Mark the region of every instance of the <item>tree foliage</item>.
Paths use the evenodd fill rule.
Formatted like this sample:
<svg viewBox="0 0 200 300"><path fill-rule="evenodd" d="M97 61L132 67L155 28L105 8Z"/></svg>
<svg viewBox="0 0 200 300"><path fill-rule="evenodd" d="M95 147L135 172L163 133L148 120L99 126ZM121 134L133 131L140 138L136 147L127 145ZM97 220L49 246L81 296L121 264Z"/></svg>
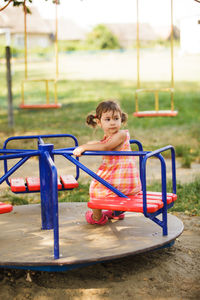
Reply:
<svg viewBox="0 0 200 300"><path fill-rule="evenodd" d="M116 49L121 47L117 38L105 25L101 24L99 24L88 34L87 39L87 43L94 49Z"/></svg>
<svg viewBox="0 0 200 300"><path fill-rule="evenodd" d="M23 0L25 1L21 0L4 0L5 4L4 6L0 8L0 11L4 9L10 4L14 6L15 7L23 6L27 4L28 3L32 3L32 0ZM60 0L52 0L53 3L55 3L59 4ZM29 8L26 7L28 13L30 13L31 12ZM45 0L43 1L47 1L49 0Z"/></svg>
<svg viewBox="0 0 200 300"><path fill-rule="evenodd" d="M12 4L14 6L23 6L24 5L24 1L20 0L22 1L16 0L4 0L5 4L5 6L9 4ZM32 0L28 0L26 1L32 3Z"/></svg>
<svg viewBox="0 0 200 300"><path fill-rule="evenodd" d="M9 2L10 2L14 5L12 6L17 6L24 5L24 1L20 0L4 0L5 4ZM26 4L27 2L32 3L32 0L26 0ZM47 0L46 0L44 1L49 1Z"/></svg>

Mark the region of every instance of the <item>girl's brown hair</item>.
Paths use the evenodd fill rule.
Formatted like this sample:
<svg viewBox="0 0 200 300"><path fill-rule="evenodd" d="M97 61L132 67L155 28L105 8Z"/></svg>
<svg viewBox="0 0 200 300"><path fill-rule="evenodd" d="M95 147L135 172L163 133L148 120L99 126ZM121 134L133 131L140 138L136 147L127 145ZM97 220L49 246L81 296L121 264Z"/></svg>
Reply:
<svg viewBox="0 0 200 300"><path fill-rule="evenodd" d="M127 114L123 112L122 111L119 105L116 101L111 100L105 101L104 101L99 104L96 109L96 113L95 115L91 114L88 115L86 121L87 124L93 127L95 127L97 126L97 122L96 119L100 120L103 113L107 112L108 111L112 111L113 113L118 111L121 117L121 122L125 124L128 118Z"/></svg>

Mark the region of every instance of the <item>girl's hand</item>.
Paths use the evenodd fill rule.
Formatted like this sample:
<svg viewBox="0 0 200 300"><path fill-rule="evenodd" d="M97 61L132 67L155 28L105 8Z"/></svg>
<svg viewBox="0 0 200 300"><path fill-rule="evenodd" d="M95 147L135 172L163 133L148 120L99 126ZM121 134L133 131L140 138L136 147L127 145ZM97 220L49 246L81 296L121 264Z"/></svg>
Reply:
<svg viewBox="0 0 200 300"><path fill-rule="evenodd" d="M79 157L80 157L83 152L85 151L83 147L81 146L77 147L75 150L74 148L73 155Z"/></svg>

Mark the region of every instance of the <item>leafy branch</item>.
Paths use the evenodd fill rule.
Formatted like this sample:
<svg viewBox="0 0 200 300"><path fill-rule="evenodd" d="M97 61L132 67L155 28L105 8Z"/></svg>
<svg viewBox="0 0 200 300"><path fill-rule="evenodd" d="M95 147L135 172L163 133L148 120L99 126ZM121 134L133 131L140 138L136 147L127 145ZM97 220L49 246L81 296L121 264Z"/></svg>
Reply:
<svg viewBox="0 0 200 300"><path fill-rule="evenodd" d="M11 5L12 3L13 7L17 7L21 6L25 7L23 8L26 9L27 13L30 13L30 10L27 8L26 3L27 2L32 3L32 0L22 0L24 1L20 0L22 1L18 0L4 0L5 4L3 7L0 7L0 11L4 10L10 3ZM53 3L59 4L60 0L52 0ZM47 1L49 0L45 0L43 1Z"/></svg>

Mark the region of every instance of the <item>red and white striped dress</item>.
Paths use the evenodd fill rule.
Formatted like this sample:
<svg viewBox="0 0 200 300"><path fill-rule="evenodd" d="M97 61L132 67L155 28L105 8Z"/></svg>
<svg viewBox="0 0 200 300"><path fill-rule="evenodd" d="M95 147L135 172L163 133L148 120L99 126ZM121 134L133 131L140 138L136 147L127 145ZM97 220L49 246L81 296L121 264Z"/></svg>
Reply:
<svg viewBox="0 0 200 300"><path fill-rule="evenodd" d="M103 156L103 161L98 170L97 175L104 179L119 190L126 195L132 195L136 194L141 191L141 184L138 170L136 165L135 156ZM116 197L117 195L109 189L96 180L94 178L90 185L90 199L96 199L110 197ZM127 135L125 141L121 147L118 151L131 151L130 142L129 144L130 136L128 130L125 131ZM100 142L104 143L113 137L108 137Z"/></svg>

